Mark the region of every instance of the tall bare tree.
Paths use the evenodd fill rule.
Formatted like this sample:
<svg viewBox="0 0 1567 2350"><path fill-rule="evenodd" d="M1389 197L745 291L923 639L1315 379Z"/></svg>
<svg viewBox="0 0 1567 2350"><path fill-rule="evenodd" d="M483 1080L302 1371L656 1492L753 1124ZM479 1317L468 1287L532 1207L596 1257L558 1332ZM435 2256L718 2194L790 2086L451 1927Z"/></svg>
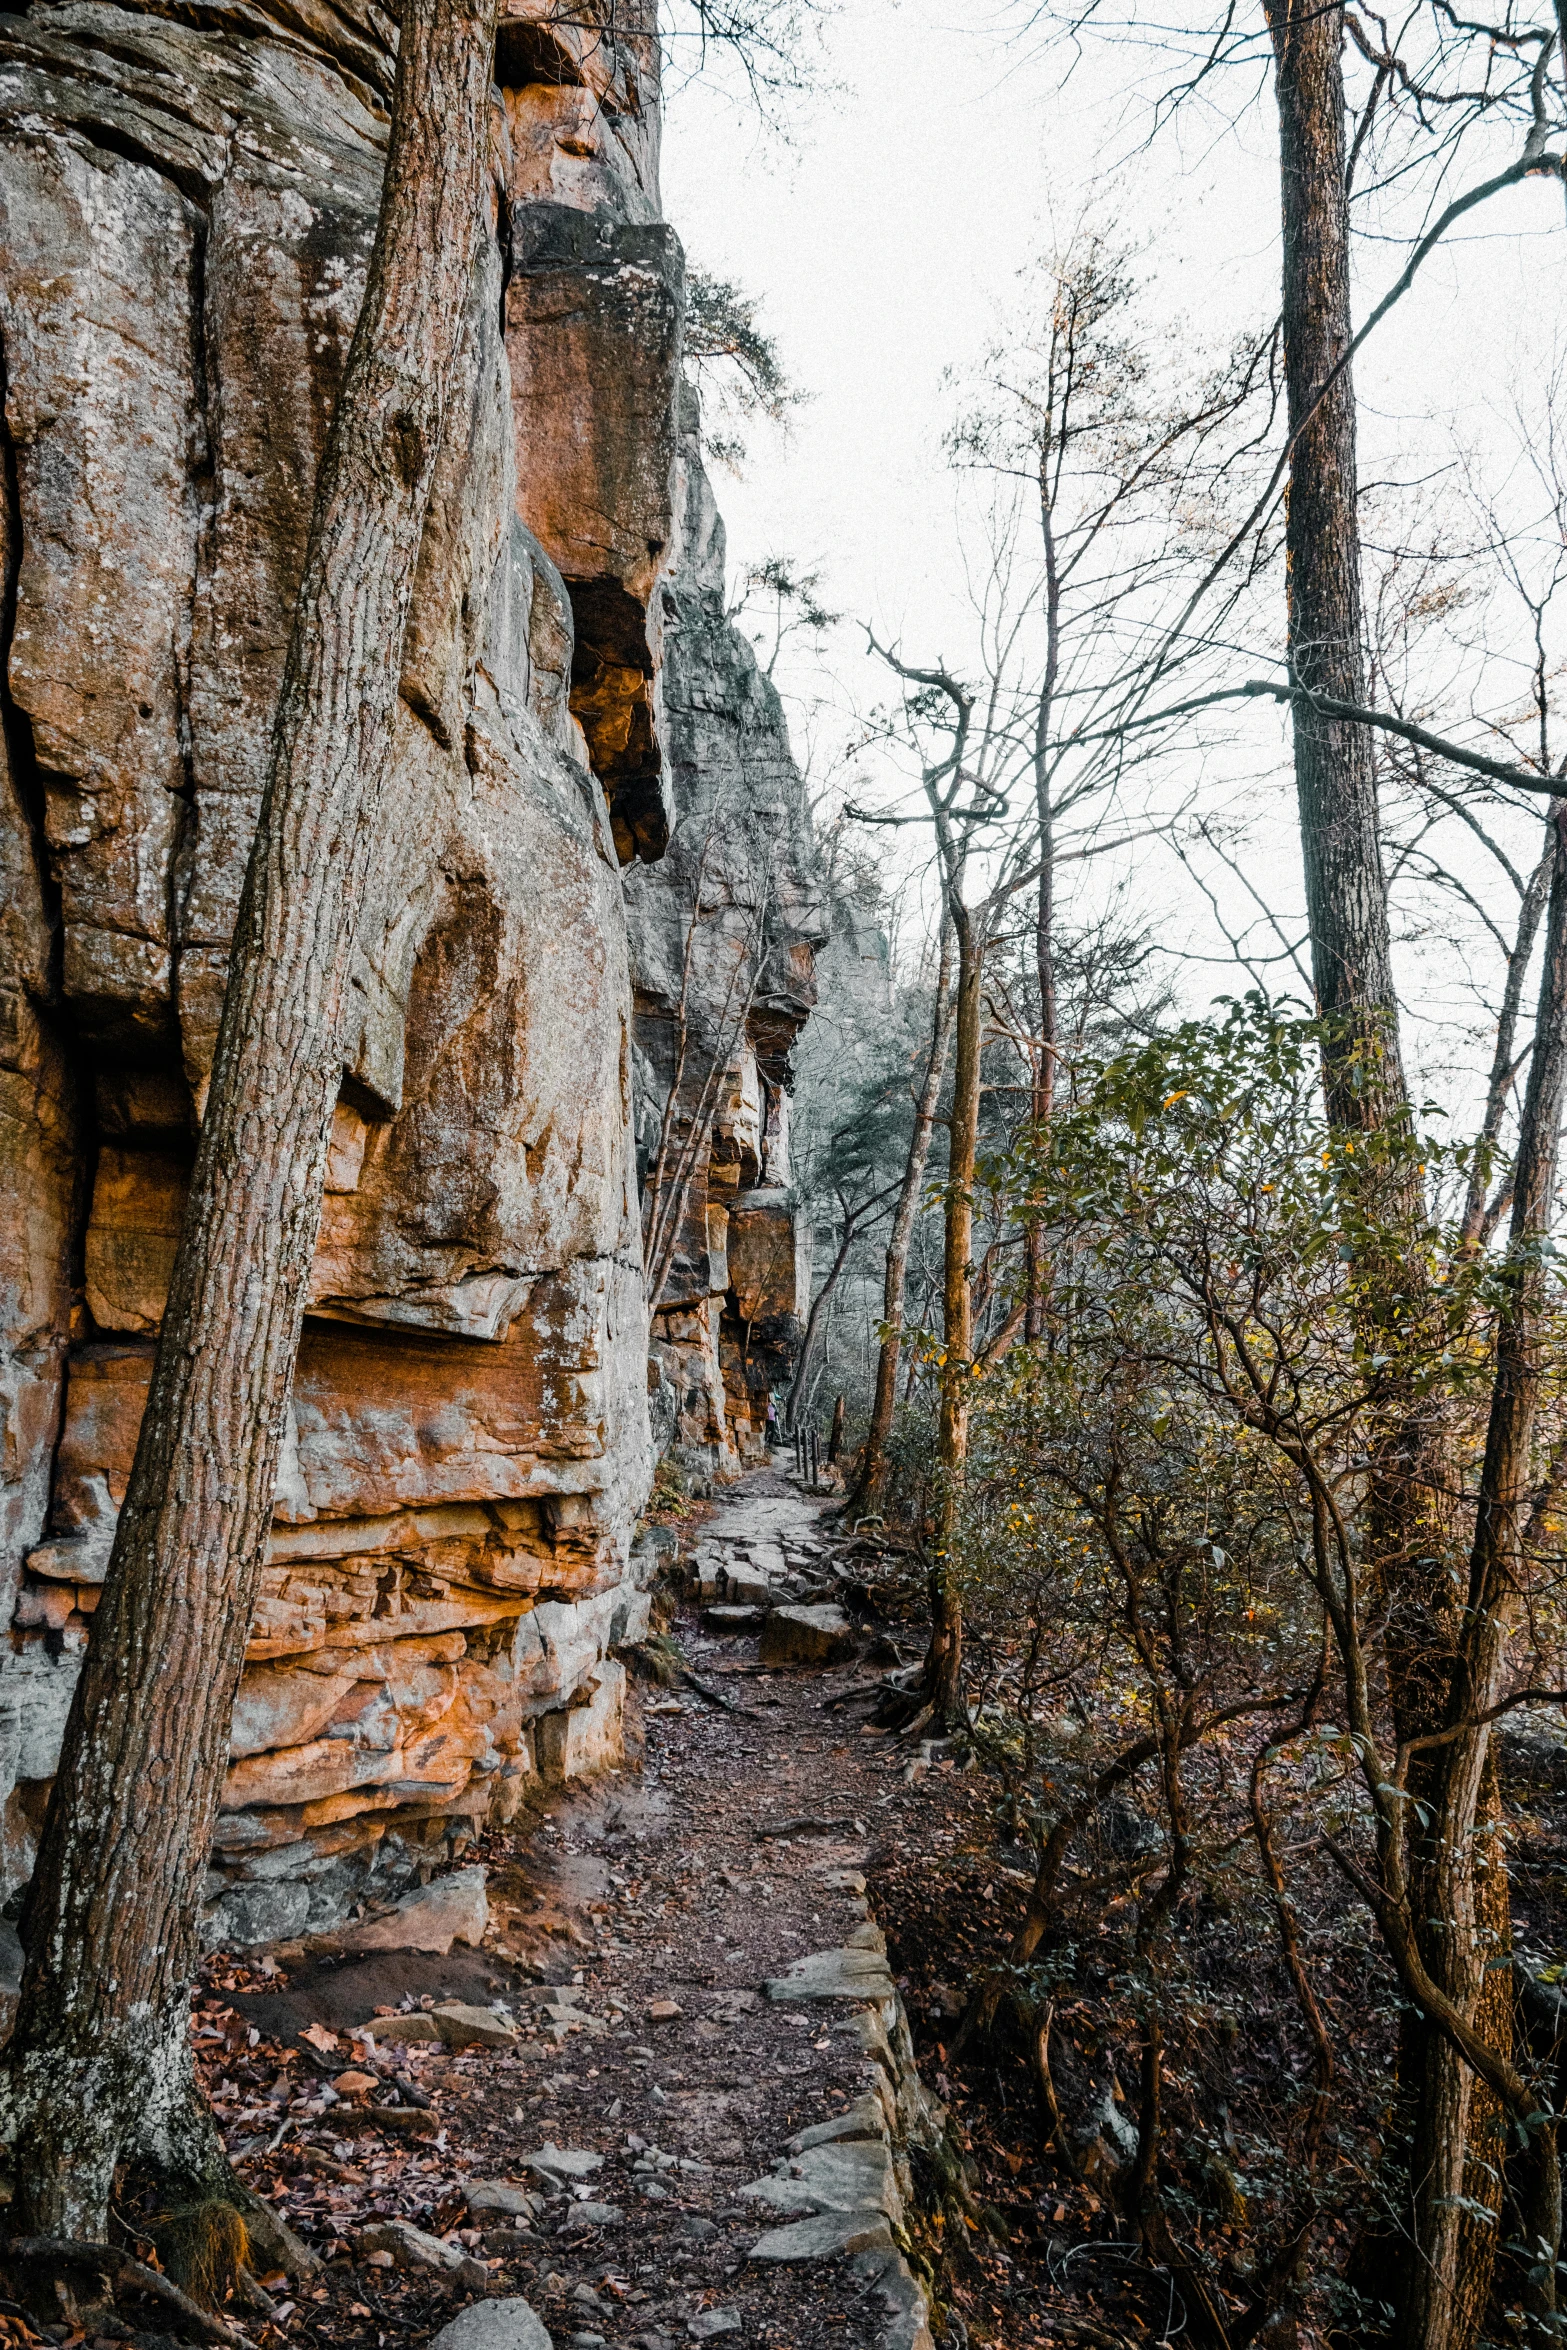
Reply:
<svg viewBox="0 0 1567 2350"><path fill-rule="evenodd" d="M922 1201L930 1150L948 1055L952 1025L953 929L944 904L942 914L930 1044L915 1104L915 1114L885 1256L883 1292L883 1318L870 1423L849 1505L849 1516L879 1513L887 1476L887 1450L895 1415L897 1382L903 1343L903 1323L910 1245Z"/></svg>
<svg viewBox="0 0 1567 2350"><path fill-rule="evenodd" d="M917 750L923 815L874 814L851 804L847 812L856 820L894 824L928 821L934 837L944 921L951 928L956 964L952 1013L953 1081L948 1113L948 1156L943 1198L942 1324L938 1390L937 1490L930 1573L930 1632L921 1707L941 1722L959 1717L962 1701L962 1607L955 1555L974 1363L973 1224L981 1092L984 975L998 914L1026 879L1015 831L1008 827L1008 783L1016 763L995 684L983 698L945 666L915 667L870 636L871 647L902 682L905 706L883 729ZM1000 871L974 889L980 843L999 834Z"/></svg>
<svg viewBox="0 0 1567 2350"><path fill-rule="evenodd" d="M1172 753L1190 745L1190 727L1155 715L1125 724L1143 686L1147 649L1184 596L1201 553L1181 522L1183 504L1223 476L1232 426L1253 393L1261 352L1251 343L1198 383L1155 366L1139 334L1136 281L1109 239L1088 232L1029 276L1020 319L984 355L977 389L948 438L949 455L988 489L985 556L973 594L977 643L970 674L951 664L912 665L871 636L870 645L902 682L903 703L879 737L919 754L918 807L902 816L850 807L856 819L931 826L944 913L955 949L937 1449L940 1478L925 1698L943 1718L956 1714L962 1668L959 1587L946 1566L959 1503L975 1348L974 1200L986 1027L1009 1036L1028 1064L1033 1120L1048 1123L1054 1086L1057 931L1066 869L1170 829L1170 810L1127 806L1133 787L1152 795ZM988 966L1009 907L1020 890L1034 890L1035 1000L1027 1028L1014 1019ZM1024 1295L992 1340L993 1347L1038 1324L1042 1284L1036 1232L1027 1229ZM1211 674L1215 648L1202 645L1179 662L1195 683ZM878 1369L884 1413L896 1373L895 1354ZM1038 556L1023 551L1037 522Z"/></svg>
<svg viewBox="0 0 1567 2350"><path fill-rule="evenodd" d="M1343 72L1344 7L1266 0L1278 114L1282 237L1282 326L1289 434L1286 539L1287 625L1296 785L1317 1007L1327 1020L1323 1083L1330 1122L1342 1135L1370 1140L1378 1227L1405 1234L1367 1269L1361 1297L1371 1343L1397 1365L1410 1321L1424 1311L1416 1239L1425 1219L1402 1060L1371 733L1364 726L1322 714L1321 702L1364 707L1369 701L1357 484L1349 205L1350 155ZM1400 2334L1411 2350L1440 2350L1474 2341L1489 2291L1502 2173L1477 2142L1498 2133L1499 2107L1446 2034L1417 2010L1406 2027L1403 2071L1413 2105L1410 2149L1416 2222L1403 2282ZM1457 1627L1449 1545L1448 1466L1440 1413L1394 1370L1381 1401L1365 1516L1370 1565L1389 1610L1390 1695L1401 1740L1434 1734L1444 1714ZM1508 1881L1493 1829L1489 1853L1478 1861L1473 1837L1463 1853L1478 1921L1474 1941L1493 1963L1466 1986L1474 2029L1500 2054L1511 2051L1511 2000L1500 1964L1510 1948ZM1434 1885L1415 1913L1427 1920L1425 1962L1440 1982L1456 1960L1450 1914ZM1452 1876L1438 1845L1417 1854L1417 1869ZM1481 1808L1495 1822L1493 1785Z"/></svg>
<svg viewBox="0 0 1567 2350"><path fill-rule="evenodd" d="M983 355L978 394L948 438L958 464L1014 483L1038 520L1039 557L1030 592L1038 599L1013 721L1026 754L1037 841L1033 934L1032 1120L1041 1134L1052 1116L1060 1047L1057 1004L1062 880L1057 853L1140 772L1155 768L1173 739L1156 725L1123 725L1148 688L1148 647L1200 561L1200 544L1176 519L1183 508L1214 505L1236 460L1235 425L1265 383L1271 336L1250 337L1205 379L1196 379L1184 347L1171 368L1155 345L1133 263L1110 231L1082 223L1070 239L1025 271L1017 309ZM1215 608L1208 630L1159 649L1160 683L1211 674L1222 614ZM1036 1340L1042 1330L1044 1283L1040 1228L1027 1229L1027 1336ZM1225 578L1220 597L1234 598L1238 582Z"/></svg>

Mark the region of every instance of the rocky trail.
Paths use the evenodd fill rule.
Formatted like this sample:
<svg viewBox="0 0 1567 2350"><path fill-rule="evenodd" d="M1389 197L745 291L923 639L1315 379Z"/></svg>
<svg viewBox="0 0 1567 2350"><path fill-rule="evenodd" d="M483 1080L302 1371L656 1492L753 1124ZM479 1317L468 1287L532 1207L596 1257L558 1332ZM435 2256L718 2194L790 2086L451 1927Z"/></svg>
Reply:
<svg viewBox="0 0 1567 2350"><path fill-rule="evenodd" d="M359 1928L356 1956L289 1945L261 1964L215 1959L195 2024L215 2103L240 2170L322 2257L320 2275L300 2289L269 2281L283 2338L365 2350L440 2336L444 2350L537 2350L540 2343L653 2350L725 2337L792 2350L847 2342L910 2350L930 2340L925 2292L901 2249L918 2229L913 2174L940 2155L941 2112L921 2087L883 1939L864 1902L865 1869L895 1841L900 1802L915 1799L910 1748L867 1729L875 1672L835 1599L838 1577L825 1501L764 1470L732 1487L689 1545L679 1617L661 1643L674 1686L638 1682L640 1765L555 1793L525 1827L485 1845L489 1911L480 1948L374 1950L375 1927ZM473 1865L427 1888L430 1938L476 1930Z"/></svg>
<svg viewBox="0 0 1567 2350"><path fill-rule="evenodd" d="M1109 2005L1124 1965L1113 1904L1088 1919L1083 1967L1108 1989L1097 2001L1069 1984L1053 2007L1053 2067L1065 2123L1043 2111L1015 2051L977 2036L961 2054L947 2045L974 1986L1006 1961L1030 1883L988 1774L942 1742L882 1731L870 1717L914 1586L840 1535L829 1502L769 1469L746 1477L680 1535L654 1527L673 1615L642 1648L629 1702L627 1765L593 1780L541 1786L527 1814L385 1914L265 1954L214 1952L193 2003L194 2047L236 2170L301 2237L320 2264L304 2281L264 2274L267 2309L230 2307L240 2350L676 2350L709 2340L787 2350L856 2343L868 2350L1119 2350L1180 2335L1187 2299L1122 2216L1117 2181L1137 2146L1115 2061L1136 2040ZM1279 1986L1244 1946L1207 1968L1209 2010L1183 2060L1169 2158L1189 2239L1211 2260L1242 2238L1243 2216L1202 2192L1204 2066L1235 2096L1236 2017L1253 2015L1258 2036L1239 2091L1261 2111L1287 2089ZM0 2249L0 2350L182 2350L162 2313L131 2301L123 2324L39 2323L39 2296L9 2279ZM170 2265L156 2212L124 2203L118 2212L135 2255ZM1562 1868L1543 1793L1531 1853L1543 1884Z"/></svg>

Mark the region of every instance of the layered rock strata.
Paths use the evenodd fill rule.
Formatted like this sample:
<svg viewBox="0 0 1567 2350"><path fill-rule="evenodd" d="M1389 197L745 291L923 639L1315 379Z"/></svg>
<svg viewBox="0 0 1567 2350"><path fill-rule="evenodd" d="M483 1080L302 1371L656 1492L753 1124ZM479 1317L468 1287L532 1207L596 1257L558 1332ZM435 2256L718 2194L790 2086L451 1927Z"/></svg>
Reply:
<svg viewBox="0 0 1567 2350"><path fill-rule="evenodd" d="M253 1941L320 1927L406 1887L519 1800L531 1772L572 1773L618 1753L623 1645L645 1629L650 1554L631 1549L651 1466L624 863L663 854L674 814L661 685L678 568L680 248L657 216L657 56L651 37L511 13L497 42L496 188L410 621L376 896L366 913L328 1188L264 1587L247 1655L210 1889L213 1933ZM362 293L384 154L393 32L383 9L203 0L174 14L98 0L44 0L0 28L0 325L6 458L0 700L0 1891L24 1879L135 1444L206 1083L321 449Z"/></svg>

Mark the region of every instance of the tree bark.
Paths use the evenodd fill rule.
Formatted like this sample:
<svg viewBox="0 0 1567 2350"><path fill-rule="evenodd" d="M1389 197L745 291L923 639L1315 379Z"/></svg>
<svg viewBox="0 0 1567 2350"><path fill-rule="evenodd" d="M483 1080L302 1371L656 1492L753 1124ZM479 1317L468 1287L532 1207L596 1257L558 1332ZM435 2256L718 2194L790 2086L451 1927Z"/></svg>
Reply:
<svg viewBox="0 0 1567 2350"><path fill-rule="evenodd" d="M1344 7L1297 0L1264 0L1275 53L1281 165L1284 353L1291 452L1287 509L1288 647L1293 680L1308 692L1365 706L1367 697L1357 500L1355 395L1348 367L1328 383L1352 342L1342 65ZM1318 1009L1337 1029L1324 1058L1329 1114L1335 1126L1375 1130L1406 1113L1371 737L1363 726L1319 717L1299 698L1294 705L1294 757Z"/></svg>
<svg viewBox="0 0 1567 2350"><path fill-rule="evenodd" d="M1046 569L1045 606L1046 636L1045 672L1036 704L1033 767L1039 840L1039 868L1035 912L1035 957L1039 1004L1038 1068L1030 1106L1036 1146L1041 1149L1053 1115L1056 1070L1057 1010L1055 937L1054 814L1050 775L1050 748L1054 700L1060 665L1060 584L1051 489L1050 443L1043 443L1039 455L1040 514ZM1045 1275L1043 1231L1037 1219L1030 1218L1025 1231L1026 1267L1025 1340L1033 1344L1043 1335Z"/></svg>
<svg viewBox="0 0 1567 2350"><path fill-rule="evenodd" d="M1546 818L1546 849L1529 876L1520 904L1513 947L1509 955L1481 1129L1476 1139L1460 1232L1460 1248L1473 1253L1488 1242L1494 1222L1509 1204L1505 1192L1498 1205L1488 1210L1487 1193L1515 1071L1516 1030L1524 980L1532 956L1540 920L1544 912L1556 853L1555 818Z"/></svg>
<svg viewBox="0 0 1567 2350"><path fill-rule="evenodd" d="M980 1099L984 930L955 888L948 897L958 953L954 1035L954 1071L943 1249L943 1357L939 1395L937 1527L931 1582L931 1633L925 1668L924 1696L938 1720L949 1721L960 1715L963 1657L962 1601L954 1561L967 1456L973 1344L972 1265L973 1197Z"/></svg>
<svg viewBox="0 0 1567 2350"><path fill-rule="evenodd" d="M1539 1337L1546 1281L1540 1251L1553 1217L1559 1140L1567 1080L1567 808L1554 816L1556 838L1536 1035L1519 1135L1505 1289L1460 1648L1448 1703L1448 1735L1429 1783L1437 1814L1422 1910L1442 1921L1427 1962L1438 1984L1495 2046L1511 2024L1510 1937L1501 1939L1489 1879L1503 1869L1491 1726L1480 1718L1505 1694L1507 1649L1524 1588L1522 1530L1530 1506L1533 1433L1545 1369ZM1412 2273L1403 2326L1406 2342L1424 2345L1472 2341L1483 2322L1488 2269L1481 2276L1448 2220L1453 2198L1473 2193L1470 2172L1480 2164L1500 2171L1507 2139L1497 2102L1456 2058L1440 2065L1434 2039L1426 2050L1426 2078L1411 2166L1416 2240L1437 2250ZM1561 2204L1554 2124L1543 2117L1527 2165L1537 2233ZM1534 2262L1533 2315L1549 2316L1555 2308L1555 2239L1547 2257Z"/></svg>
<svg viewBox="0 0 1567 2350"><path fill-rule="evenodd" d="M1368 1334L1395 1365L1424 1302L1409 1272L1419 1255L1399 1242L1424 1219L1401 1056L1370 732L1314 712L1304 694L1367 705L1357 503L1355 394L1345 359L1352 337L1341 4L1263 0L1274 49L1281 164L1284 354L1291 450L1286 534L1289 656L1292 674L1295 771L1328 1115L1340 1135L1373 1137L1366 1204L1387 1235L1378 1260L1361 1268ZM1414 2102L1413 2153L1421 2228L1407 2261L1401 2337L1410 2350L1461 2350L1475 2339L1489 2286L1501 2197L1500 2164L1468 2158L1472 2144L1498 2130L1500 2110L1443 2038L1412 2016L1400 2068ZM1420 1736L1446 1718L1454 1636L1445 1442L1440 1416L1395 1369L1378 1404L1365 1512L1368 1564L1386 1610L1390 1697L1400 1738ZM1500 1948L1509 1941L1507 1880L1500 1846L1492 1845L1476 1879L1488 1937ZM1428 1963L1437 1963L1451 1923L1440 1912L1437 1856L1416 1850L1415 1871ZM1510 2003L1483 2001L1475 2019L1498 2049L1510 2045ZM1478 2223L1457 2197L1488 2207L1493 2220ZM1442 2176L1447 2186L1425 2194L1418 2179ZM1446 2279L1439 2308L1427 2288L1433 2279Z"/></svg>
<svg viewBox="0 0 1567 2350"><path fill-rule="evenodd" d="M850 1515L862 1515L878 1510L884 1497L887 1474L887 1451L895 1410L909 1248L920 1206L939 1097L946 1066L951 1026L953 937L949 915L943 914L931 1047L916 1107L915 1121L886 1254L883 1325L870 1427L863 1451Z"/></svg>
<svg viewBox="0 0 1567 2350"><path fill-rule="evenodd" d="M368 283L324 457L259 818L237 921L211 1087L144 1419L104 1591L70 1714L22 1929L26 1959L5 2087L17 2139L17 2219L39 2235L103 2236L116 2163L143 2163L178 2190L207 2187L222 2168L221 2148L196 2091L187 2028L200 1895L226 1765L231 1714L268 1536L283 1426L317 1232L332 1115L341 1077L344 1000L389 763L404 632L448 390L482 229L493 18L488 0L406 0L382 203Z"/></svg>

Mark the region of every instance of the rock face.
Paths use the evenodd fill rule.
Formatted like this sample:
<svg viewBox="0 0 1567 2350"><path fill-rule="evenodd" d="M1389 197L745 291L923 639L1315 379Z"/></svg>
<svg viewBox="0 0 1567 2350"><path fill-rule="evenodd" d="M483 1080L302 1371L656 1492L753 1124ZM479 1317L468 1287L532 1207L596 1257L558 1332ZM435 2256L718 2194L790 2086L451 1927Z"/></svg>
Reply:
<svg viewBox="0 0 1567 2350"><path fill-rule="evenodd" d="M631 1549L653 1462L637 1140L647 1121L649 1038L669 1029L669 969L716 809L726 910L704 926L690 1008L735 1081L712 1123L659 1354L682 1355L671 1316L699 1321L714 1458L733 1460L722 1351L797 1303L761 1240L724 1251L719 1199L792 1235L780 1183L786 1047L808 1008L812 847L776 704L722 620L721 537L682 408L680 247L657 213L657 48L647 32L558 22L535 0L505 16L497 44L496 191L409 624L381 866L365 921L328 1187L262 1597L248 1650L209 1890L212 1934L258 1942L384 1908L520 1800L528 1780L616 1760L625 1674L612 1651L644 1633L653 1553ZM394 19L375 3L40 1L0 29L0 311L6 450L0 721L0 1894L24 1879L136 1441L206 1085L320 455L362 292L383 167ZM767 939L736 1025L719 940ZM780 859L759 915L749 825ZM698 1264L691 1217L719 1238Z"/></svg>
<svg viewBox="0 0 1567 2350"><path fill-rule="evenodd" d="M697 404L688 389L682 401L679 560L663 590L663 710L677 831L661 866L627 872L635 1017L638 1148L653 1329L653 1405L659 1436L721 1476L763 1451L768 1391L785 1385L809 1301L809 1234L790 1193L789 1128L790 1050L816 999L815 954L829 936L826 890L778 695L724 609L725 535L700 458Z"/></svg>

